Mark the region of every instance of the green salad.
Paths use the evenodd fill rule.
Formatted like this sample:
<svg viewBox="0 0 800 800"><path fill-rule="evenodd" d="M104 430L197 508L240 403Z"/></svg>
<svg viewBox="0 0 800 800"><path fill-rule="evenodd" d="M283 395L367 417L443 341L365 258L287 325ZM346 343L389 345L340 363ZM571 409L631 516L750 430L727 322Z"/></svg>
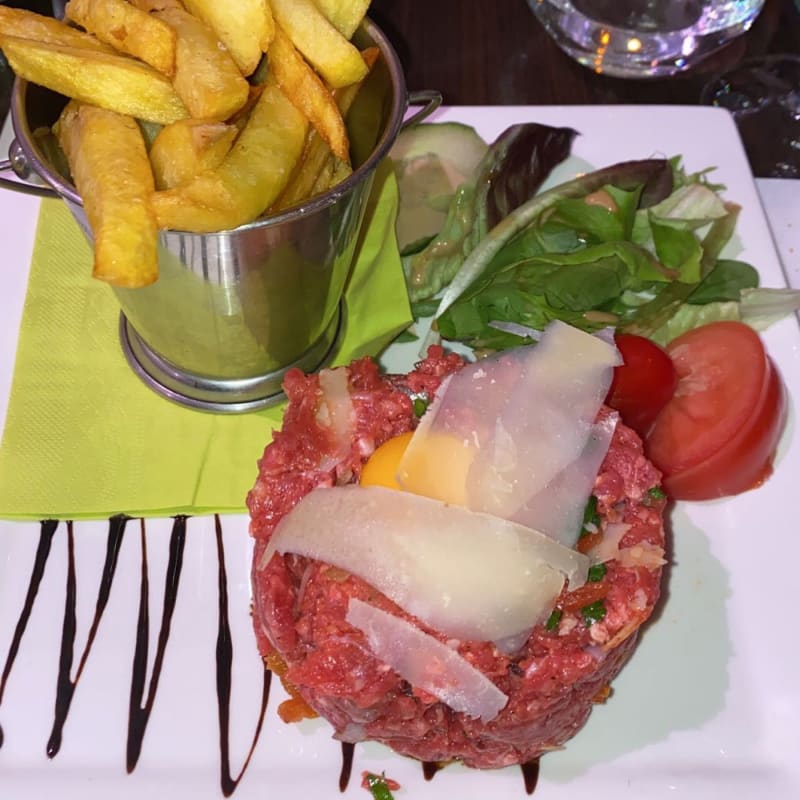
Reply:
<svg viewBox="0 0 800 800"><path fill-rule="evenodd" d="M734 233L739 207L723 198L724 187L712 181L713 170L687 174L679 157L625 162L605 167L545 191L538 191L553 168L569 156L574 130L526 123L509 128L487 150L466 181L454 187L439 232L416 242L402 253L409 292L417 316L435 316L435 328L444 339L461 341L478 350L511 348L555 318L589 331L611 326L620 332L641 334L663 344L692 327L719 320L740 320L760 329L800 307L800 291L759 288L758 272L752 265L720 255ZM451 144L439 154L425 154L426 160L442 159L445 173L455 173L446 163L459 148ZM454 126L439 139L462 136L464 126ZM414 174L408 163L398 162L398 174ZM439 189L435 203L441 208L443 195Z"/></svg>

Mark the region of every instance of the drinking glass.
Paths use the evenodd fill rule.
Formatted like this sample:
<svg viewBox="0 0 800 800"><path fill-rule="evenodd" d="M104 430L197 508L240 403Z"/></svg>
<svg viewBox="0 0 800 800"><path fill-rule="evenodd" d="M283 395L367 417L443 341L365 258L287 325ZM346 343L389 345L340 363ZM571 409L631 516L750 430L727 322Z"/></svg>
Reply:
<svg viewBox="0 0 800 800"><path fill-rule="evenodd" d="M531 9L560 47L580 63L596 72L619 77L638 78L669 76L686 69L749 29L763 7L765 0L528 0Z"/></svg>
<svg viewBox="0 0 800 800"><path fill-rule="evenodd" d="M762 57L745 60L736 66L715 76L704 86L700 99L702 103L725 108L730 111L737 125L754 174L761 177L800 178L800 55L787 54Z"/></svg>

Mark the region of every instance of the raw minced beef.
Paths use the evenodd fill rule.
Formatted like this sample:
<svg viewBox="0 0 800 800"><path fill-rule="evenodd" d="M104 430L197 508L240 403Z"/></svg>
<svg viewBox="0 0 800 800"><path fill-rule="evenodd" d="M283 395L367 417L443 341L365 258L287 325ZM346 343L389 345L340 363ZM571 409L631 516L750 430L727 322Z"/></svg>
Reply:
<svg viewBox="0 0 800 800"><path fill-rule="evenodd" d="M491 642L460 641L457 651L497 685L510 699L494 720L483 722L451 709L431 695L408 684L372 654L363 634L345 621L350 598L359 598L412 623L443 641L453 642L409 615L362 580L336 567L295 555L275 556L263 566L262 555L276 524L307 493L317 486L334 486L357 481L362 467L376 447L391 437L414 429L417 421L409 394L427 393L431 397L444 377L462 366L461 359L435 348L408 376L382 376L371 359L357 360L346 369L352 429L345 443L320 412L323 395L319 376L290 372L284 381L289 403L282 428L267 447L259 465L259 477L248 498L255 548L253 572L255 630L261 653L286 670L282 676L315 711L330 721L338 738L347 741L377 740L404 754L428 761L459 760L472 767L489 768L527 762L569 740L585 722L595 701L601 700L633 649L639 627L649 617L658 598L664 542L662 519L664 500L650 490L661 482L659 473L645 457L637 434L619 423L594 485L600 524L581 544L611 552L605 575L569 594L565 588L556 605L561 617L535 629L522 649L511 656L499 652ZM585 610L599 604L603 618L592 620Z"/></svg>

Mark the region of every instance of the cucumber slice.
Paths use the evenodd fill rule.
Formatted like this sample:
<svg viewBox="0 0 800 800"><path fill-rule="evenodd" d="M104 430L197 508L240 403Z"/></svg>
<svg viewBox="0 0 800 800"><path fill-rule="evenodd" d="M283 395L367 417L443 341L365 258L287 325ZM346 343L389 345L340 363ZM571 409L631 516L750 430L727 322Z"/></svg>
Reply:
<svg viewBox="0 0 800 800"><path fill-rule="evenodd" d="M488 149L486 142L469 126L458 123L422 123L401 132L390 154L397 176L400 202L396 226L398 243L401 253L413 250L417 243L427 241L441 230L445 220L450 200L457 187L470 177Z"/></svg>

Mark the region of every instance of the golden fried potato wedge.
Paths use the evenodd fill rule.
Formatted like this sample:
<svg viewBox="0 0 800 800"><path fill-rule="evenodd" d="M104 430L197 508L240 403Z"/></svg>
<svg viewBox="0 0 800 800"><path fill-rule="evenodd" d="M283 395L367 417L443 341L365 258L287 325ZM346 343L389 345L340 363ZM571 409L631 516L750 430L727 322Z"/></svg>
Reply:
<svg viewBox="0 0 800 800"><path fill-rule="evenodd" d="M186 185L169 190L156 192L153 197L153 205L160 227L198 232L211 232L233 228L254 220L271 204L285 186L301 154L309 122L295 107L272 79L268 79L247 123L222 164L216 169L203 172Z"/></svg>
<svg viewBox="0 0 800 800"><path fill-rule="evenodd" d="M270 211L280 211L299 203L313 195L316 187L324 180L319 177L324 170L330 169L332 174L334 157L328 145L321 137L315 128L309 131L299 166L295 171L285 189L272 207ZM361 82L333 92L342 117L346 117L361 86ZM379 57L379 48L374 47L363 50L362 55L370 70Z"/></svg>
<svg viewBox="0 0 800 800"><path fill-rule="evenodd" d="M201 19L212 28L221 42L226 46L243 75L248 76L253 73L271 43L274 32L274 23L271 8L266 0L227 0L223 3L218 0L185 0L186 9Z"/></svg>
<svg viewBox="0 0 800 800"><path fill-rule="evenodd" d="M370 4L370 0L316 0L318 6L323 14L342 35L349 40L364 19Z"/></svg>
<svg viewBox="0 0 800 800"><path fill-rule="evenodd" d="M328 188L332 188L351 176L353 172L353 168L349 161L339 159L334 156L334 164L331 179Z"/></svg>
<svg viewBox="0 0 800 800"><path fill-rule="evenodd" d="M123 0L70 0L65 7L65 19L71 20L121 52L138 58L168 76L174 74L176 34L169 25Z"/></svg>
<svg viewBox="0 0 800 800"><path fill-rule="evenodd" d="M313 0L271 0L273 13L278 24L287 34L295 46L314 67L331 87L336 88L358 82L365 76L368 70L360 53L324 16Z"/></svg>
<svg viewBox="0 0 800 800"><path fill-rule="evenodd" d="M220 122L212 122L204 120L188 119L179 121L163 127L152 143L149 154L157 189L169 189L186 183L204 170L217 168L223 161L239 132L237 127Z"/></svg>
<svg viewBox="0 0 800 800"><path fill-rule="evenodd" d="M156 282L158 275L157 241L158 235L156 219L150 204L154 189L153 179L142 136L136 121L130 117L100 108L71 101L64 110L56 126L57 136L69 162L72 175L82 199L94 241L94 276L117 286L135 288Z"/></svg>
<svg viewBox="0 0 800 800"><path fill-rule="evenodd" d="M279 86L300 111L306 116L332 150L340 159L345 160L349 157L349 141L343 118L331 92L322 82L295 47L281 28L277 27L274 38L269 50L269 67Z"/></svg>
<svg viewBox="0 0 800 800"><path fill-rule="evenodd" d="M40 15L30 11L0 5L0 31L4 35L17 37L50 44L69 46L109 53L115 52L113 48L105 44L92 35L82 32L51 17Z"/></svg>
<svg viewBox="0 0 800 800"><path fill-rule="evenodd" d="M184 4L179 0L129 0L130 3L139 9L146 12L161 11L170 8L184 9Z"/></svg>
<svg viewBox="0 0 800 800"><path fill-rule="evenodd" d="M13 70L18 76L80 101L152 122L169 123L188 116L187 109L167 78L153 68L127 56L115 55L77 48L32 41L0 34L0 46Z"/></svg>
<svg viewBox="0 0 800 800"><path fill-rule="evenodd" d="M213 30L198 18L181 9L166 9L154 15L172 27L177 35L175 66L173 86L193 117L211 120L225 120L240 109L247 101L249 90L248 84L228 51L222 46Z"/></svg>

